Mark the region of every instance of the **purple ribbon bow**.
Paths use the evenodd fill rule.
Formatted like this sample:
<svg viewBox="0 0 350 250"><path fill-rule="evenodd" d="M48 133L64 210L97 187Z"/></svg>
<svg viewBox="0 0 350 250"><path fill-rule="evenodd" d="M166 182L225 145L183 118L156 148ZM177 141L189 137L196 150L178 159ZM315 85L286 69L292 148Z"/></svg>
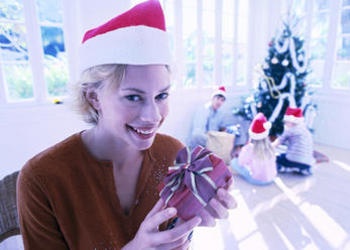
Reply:
<svg viewBox="0 0 350 250"><path fill-rule="evenodd" d="M186 147L179 151L176 160L175 165L169 167L169 172L164 181L166 184L159 195L164 198L166 205L178 189L181 190L187 187L193 194L200 203L205 207L209 201L215 194L217 187L215 182L206 174L214 169L209 157L212 153L208 150L200 146L198 146L190 153L188 148Z"/></svg>

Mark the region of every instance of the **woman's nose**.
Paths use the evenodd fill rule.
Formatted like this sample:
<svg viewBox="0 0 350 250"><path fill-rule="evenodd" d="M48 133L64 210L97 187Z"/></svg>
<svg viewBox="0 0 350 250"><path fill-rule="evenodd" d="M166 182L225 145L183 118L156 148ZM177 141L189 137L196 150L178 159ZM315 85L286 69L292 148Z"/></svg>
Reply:
<svg viewBox="0 0 350 250"><path fill-rule="evenodd" d="M143 107L141 110L141 112L140 117L142 121L153 123L158 123L161 119L160 107L153 101L151 102L147 102Z"/></svg>

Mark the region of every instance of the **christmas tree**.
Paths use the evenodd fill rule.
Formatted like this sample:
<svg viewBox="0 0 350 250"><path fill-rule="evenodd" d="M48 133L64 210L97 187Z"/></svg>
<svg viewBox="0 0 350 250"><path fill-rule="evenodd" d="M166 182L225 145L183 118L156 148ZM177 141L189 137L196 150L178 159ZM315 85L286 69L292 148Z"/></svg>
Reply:
<svg viewBox="0 0 350 250"><path fill-rule="evenodd" d="M240 115L251 121L256 112L262 112L269 120L272 124L270 132L270 136L277 136L283 132L283 118L285 111L288 106L297 107L301 107L306 89L306 77L309 73L307 57L303 47L304 41L299 37L294 35L291 25L287 22L284 22L282 31L279 35L272 39L268 45L268 55L265 59L264 63L258 67L259 73L259 77L258 86L254 93L243 100L242 106L234 111L235 115Z"/></svg>

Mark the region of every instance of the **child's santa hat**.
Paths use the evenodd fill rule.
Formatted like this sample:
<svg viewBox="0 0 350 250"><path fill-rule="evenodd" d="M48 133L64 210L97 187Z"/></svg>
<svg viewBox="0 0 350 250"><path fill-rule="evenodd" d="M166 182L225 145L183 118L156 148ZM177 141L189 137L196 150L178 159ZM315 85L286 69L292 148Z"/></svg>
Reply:
<svg viewBox="0 0 350 250"><path fill-rule="evenodd" d="M284 116L284 121L287 121L298 124L304 121L302 110L299 108L294 108L288 107Z"/></svg>
<svg viewBox="0 0 350 250"><path fill-rule="evenodd" d="M269 135L269 131L271 127L271 123L268 121L267 120L263 113L258 113L254 118L250 126L249 131L250 138L256 140L260 140L265 138Z"/></svg>
<svg viewBox="0 0 350 250"><path fill-rule="evenodd" d="M80 69L82 71L91 67L104 64L126 64L137 65L160 64L170 65L171 60L168 36L166 29L165 20L162 8L158 0L149 0L139 4L110 20L104 24L86 32L83 39L80 52Z"/></svg>
<svg viewBox="0 0 350 250"><path fill-rule="evenodd" d="M220 86L212 93L212 97L217 96L219 95L224 97L226 100L226 90L225 86Z"/></svg>

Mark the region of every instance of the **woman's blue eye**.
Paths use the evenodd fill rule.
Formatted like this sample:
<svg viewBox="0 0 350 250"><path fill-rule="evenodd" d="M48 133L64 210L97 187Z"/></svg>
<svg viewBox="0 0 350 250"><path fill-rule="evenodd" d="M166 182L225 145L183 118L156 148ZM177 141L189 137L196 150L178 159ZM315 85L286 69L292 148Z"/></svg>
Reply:
<svg viewBox="0 0 350 250"><path fill-rule="evenodd" d="M138 95L130 95L126 96L127 100L135 102L137 102L141 100L141 97Z"/></svg>
<svg viewBox="0 0 350 250"><path fill-rule="evenodd" d="M168 98L169 94L167 93L162 93L157 96L156 97L157 100L166 100L164 99Z"/></svg>

